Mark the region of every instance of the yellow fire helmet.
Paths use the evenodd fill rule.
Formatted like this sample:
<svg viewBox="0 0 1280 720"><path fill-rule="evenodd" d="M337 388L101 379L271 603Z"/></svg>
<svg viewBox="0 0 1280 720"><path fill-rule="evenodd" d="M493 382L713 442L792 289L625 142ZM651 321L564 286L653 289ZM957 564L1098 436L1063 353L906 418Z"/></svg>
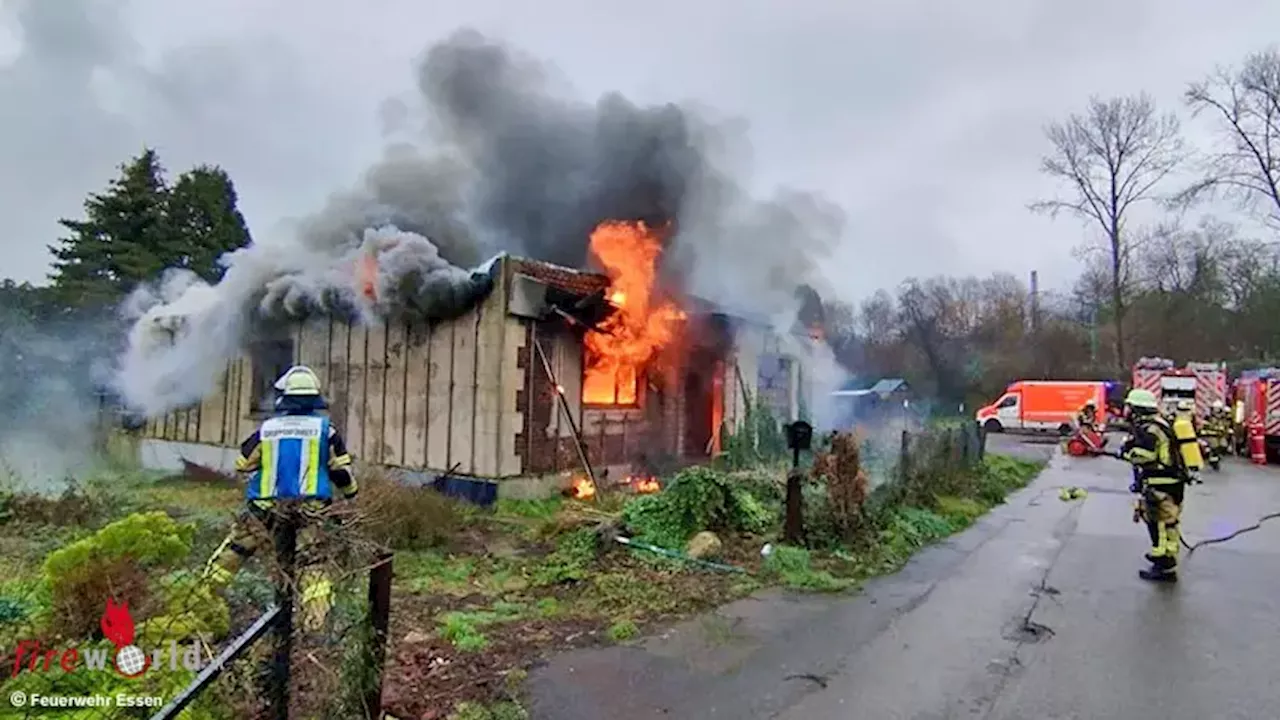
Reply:
<svg viewBox="0 0 1280 720"><path fill-rule="evenodd" d="M299 365L292 367L276 381L274 387L284 395L289 396L316 396L321 395L319 377L308 367Z"/></svg>

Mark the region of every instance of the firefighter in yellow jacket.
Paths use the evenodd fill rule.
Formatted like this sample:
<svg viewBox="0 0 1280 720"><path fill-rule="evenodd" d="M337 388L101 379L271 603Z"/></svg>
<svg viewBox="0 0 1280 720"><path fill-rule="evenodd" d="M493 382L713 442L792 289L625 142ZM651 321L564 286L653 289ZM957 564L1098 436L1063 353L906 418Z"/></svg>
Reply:
<svg viewBox="0 0 1280 720"><path fill-rule="evenodd" d="M1158 400L1149 390L1135 389L1127 395L1125 402L1131 418L1132 434L1121 450L1121 457L1131 463L1138 471L1138 481L1133 489L1141 495L1137 516L1146 523L1152 548L1145 556L1151 566L1139 572L1140 577L1148 581L1176 582L1181 535L1179 525L1188 473L1172 427L1160 414Z"/></svg>
<svg viewBox="0 0 1280 720"><path fill-rule="evenodd" d="M305 366L294 366L277 381L276 415L263 422L242 444L236 466L238 471L248 475L246 490L247 508L206 566L205 577L220 587L230 581L243 562L264 546L270 547L272 534L284 505L297 505L304 521L299 530L299 586L301 593L301 618L303 630L316 631L323 626L333 602L331 581L318 566L319 557L309 556L325 510L331 505L335 488L347 499L355 497L358 487L352 471L352 460L341 435L324 412L327 408L316 374Z"/></svg>

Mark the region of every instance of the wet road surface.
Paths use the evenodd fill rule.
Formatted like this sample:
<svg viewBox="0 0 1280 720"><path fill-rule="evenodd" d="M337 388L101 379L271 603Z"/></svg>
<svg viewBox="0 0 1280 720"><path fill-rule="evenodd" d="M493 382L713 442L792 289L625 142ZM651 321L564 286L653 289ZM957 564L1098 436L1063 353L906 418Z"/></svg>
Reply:
<svg viewBox="0 0 1280 720"><path fill-rule="evenodd" d="M992 720L1052 720L1107 718L1178 720L1264 719L1280 717L1280 519L1226 543L1183 554L1181 583L1154 587L1137 578L1146 542L1144 529L1131 523L1128 466L1107 458L1073 459L1057 455L1039 478L969 530L921 553L901 573L869 583L859 594L831 597L770 591L690 621L635 646L588 650L559 656L530 676L533 717L551 720L659 718L777 718L781 720L939 720L957 718ZM1206 484L1189 490L1183 530L1190 541L1226 534L1280 508L1280 468L1261 468L1230 457L1220 473L1206 473ZM1060 502L1057 489L1071 485L1090 490L1084 501ZM1052 445L1019 451L1050 452Z"/></svg>

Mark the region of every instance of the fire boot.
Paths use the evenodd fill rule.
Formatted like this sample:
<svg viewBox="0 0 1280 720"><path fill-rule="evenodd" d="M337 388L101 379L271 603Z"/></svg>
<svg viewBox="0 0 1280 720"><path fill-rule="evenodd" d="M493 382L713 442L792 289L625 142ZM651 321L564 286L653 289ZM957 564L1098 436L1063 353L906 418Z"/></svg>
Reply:
<svg viewBox="0 0 1280 720"><path fill-rule="evenodd" d="M1151 568L1138 571L1139 577L1145 580L1155 582L1177 582L1176 561L1170 558L1164 557L1158 557L1152 560Z"/></svg>

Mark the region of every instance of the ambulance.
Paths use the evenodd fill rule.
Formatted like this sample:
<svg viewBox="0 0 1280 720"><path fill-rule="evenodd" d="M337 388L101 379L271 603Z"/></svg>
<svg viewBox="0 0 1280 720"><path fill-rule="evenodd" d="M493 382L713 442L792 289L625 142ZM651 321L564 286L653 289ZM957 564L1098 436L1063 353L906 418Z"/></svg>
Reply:
<svg viewBox="0 0 1280 720"><path fill-rule="evenodd" d="M1101 429L1106 423L1108 383L1101 381L1054 381L1024 380L1011 383L996 401L978 410L975 415L977 422L988 432L1055 432L1064 436L1073 432L1076 415L1087 401L1092 399L1097 409L1097 424Z"/></svg>

